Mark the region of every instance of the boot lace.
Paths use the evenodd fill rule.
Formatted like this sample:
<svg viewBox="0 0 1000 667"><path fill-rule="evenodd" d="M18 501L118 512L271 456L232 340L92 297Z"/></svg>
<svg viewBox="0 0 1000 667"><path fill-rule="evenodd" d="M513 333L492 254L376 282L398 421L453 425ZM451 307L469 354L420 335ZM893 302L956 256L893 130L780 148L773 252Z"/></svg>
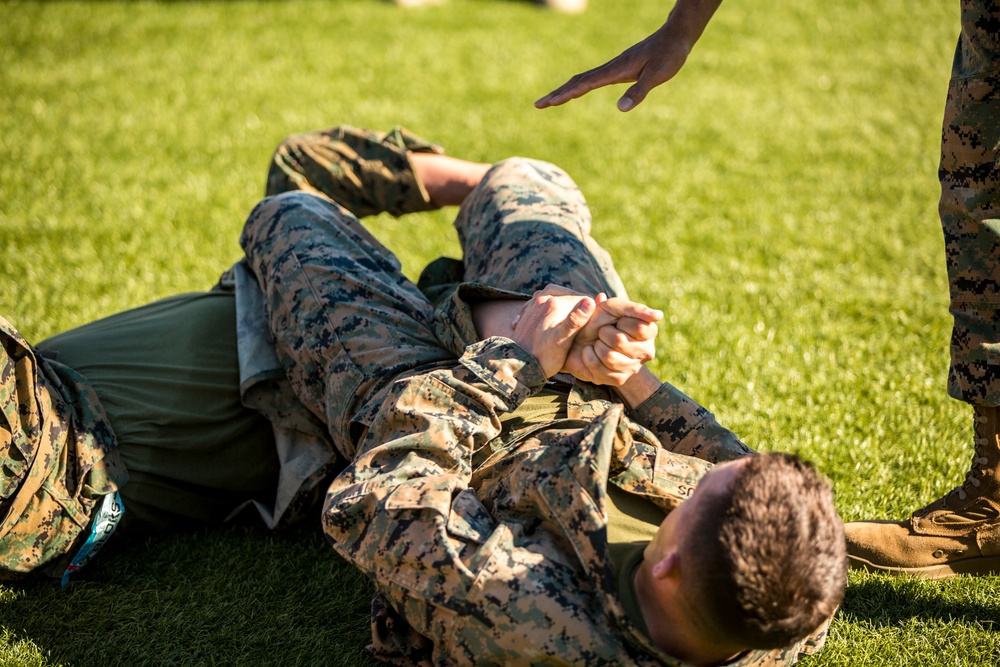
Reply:
<svg viewBox="0 0 1000 667"><path fill-rule="evenodd" d="M957 494L959 501L965 501L968 497L968 490L970 486L977 488L981 485L980 476L981 467L989 463L989 458L983 455L985 451L987 443L987 438L979 437L978 433L974 440L974 454L970 470L966 473L966 477L963 483L954 489L945 496L942 501L942 507L946 507L951 499ZM985 423L989 420L984 416L978 414L973 417L976 424L981 424Z"/></svg>

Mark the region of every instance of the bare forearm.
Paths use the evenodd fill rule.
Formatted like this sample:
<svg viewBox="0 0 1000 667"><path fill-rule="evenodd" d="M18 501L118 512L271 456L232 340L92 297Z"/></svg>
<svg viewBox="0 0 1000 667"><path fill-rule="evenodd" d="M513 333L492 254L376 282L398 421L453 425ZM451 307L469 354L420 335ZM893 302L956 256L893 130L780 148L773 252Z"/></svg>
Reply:
<svg viewBox="0 0 1000 667"><path fill-rule="evenodd" d="M717 9L721 4L722 0L678 0L670 14L662 30L668 30L675 39L683 39L689 51L700 37Z"/></svg>
<svg viewBox="0 0 1000 667"><path fill-rule="evenodd" d="M634 409L651 397L660 387L663 383L650 371L644 367L621 386L617 387L617 392L629 409Z"/></svg>
<svg viewBox="0 0 1000 667"><path fill-rule="evenodd" d="M432 203L438 207L453 205L460 205L489 169L491 164L472 162L452 157L430 153L410 153L409 157L415 173L425 189Z"/></svg>
<svg viewBox="0 0 1000 667"><path fill-rule="evenodd" d="M475 303L471 307L474 324L480 340L496 336L502 336L508 338L513 338L514 332L513 321L523 307L525 302L517 300L492 300Z"/></svg>

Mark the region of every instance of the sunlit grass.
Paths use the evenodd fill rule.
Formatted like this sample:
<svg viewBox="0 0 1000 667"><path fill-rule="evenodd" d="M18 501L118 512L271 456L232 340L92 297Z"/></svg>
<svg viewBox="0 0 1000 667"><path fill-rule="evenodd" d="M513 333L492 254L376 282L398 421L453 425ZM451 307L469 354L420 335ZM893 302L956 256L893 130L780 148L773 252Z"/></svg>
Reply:
<svg viewBox="0 0 1000 667"><path fill-rule="evenodd" d="M344 122L387 130L398 123L442 144L454 155L490 162L516 153L555 161L577 178L592 207L595 236L611 251L633 296L667 311L654 369L710 408L755 448L801 452L832 477L844 518L901 517L955 485L971 456L970 410L944 394L950 324L941 234L936 214L939 126L959 15L956 3L842 0L821 3L727 2L679 75L629 115L614 110L621 89L598 91L563 108L537 112L530 103L575 72L598 63L645 35L664 19L668 5L646 0L598 0L580 17L546 13L523 1L455 0L441 7L406 12L376 0L290 2L0 3L0 309L31 341L161 296L209 287L239 253L235 235L260 194L269 152L287 134ZM219 534L152 538L101 559L67 591L46 584L0 590L0 664L365 664L369 589L309 528L285 538L242 526ZM1000 663L1000 585L991 578L932 584L855 576L824 652L809 665L990 665ZM437 255L458 253L450 223L454 210L372 223L412 276Z"/></svg>

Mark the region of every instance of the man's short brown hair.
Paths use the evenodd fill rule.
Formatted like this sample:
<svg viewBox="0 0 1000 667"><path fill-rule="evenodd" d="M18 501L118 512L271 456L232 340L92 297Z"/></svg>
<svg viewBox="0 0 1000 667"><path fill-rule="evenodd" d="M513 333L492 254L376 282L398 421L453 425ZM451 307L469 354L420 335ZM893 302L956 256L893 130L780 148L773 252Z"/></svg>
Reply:
<svg viewBox="0 0 1000 667"><path fill-rule="evenodd" d="M693 562L693 584L704 607L703 622L710 633L747 647L765 649L785 647L813 632L838 609L846 587L847 560L843 524L835 510L831 484L808 463L790 454L768 453L750 457L733 478L727 492L716 492L702 500L696 524L686 537L684 547Z"/></svg>

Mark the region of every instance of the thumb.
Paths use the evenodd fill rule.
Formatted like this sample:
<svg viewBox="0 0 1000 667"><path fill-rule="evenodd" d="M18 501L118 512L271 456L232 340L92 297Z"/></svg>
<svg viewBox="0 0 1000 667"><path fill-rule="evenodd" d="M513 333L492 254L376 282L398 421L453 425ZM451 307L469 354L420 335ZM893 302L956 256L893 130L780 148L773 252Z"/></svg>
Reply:
<svg viewBox="0 0 1000 667"><path fill-rule="evenodd" d="M563 332L563 340L572 339L588 323L596 308L596 303L592 298L584 296L568 315L562 324Z"/></svg>
<svg viewBox="0 0 1000 667"><path fill-rule="evenodd" d="M650 90L645 86L641 79L630 87L618 101L617 106L620 111L626 112L632 109L644 100Z"/></svg>

